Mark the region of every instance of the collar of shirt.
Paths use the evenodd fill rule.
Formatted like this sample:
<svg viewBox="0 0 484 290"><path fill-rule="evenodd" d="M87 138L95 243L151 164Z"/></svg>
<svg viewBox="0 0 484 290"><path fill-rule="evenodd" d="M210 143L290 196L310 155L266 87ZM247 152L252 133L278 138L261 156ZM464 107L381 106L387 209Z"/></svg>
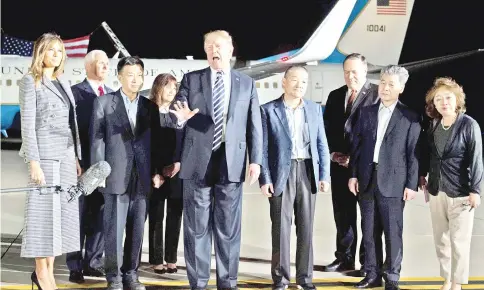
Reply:
<svg viewBox="0 0 484 290"><path fill-rule="evenodd" d="M294 109L294 110L299 109L303 109L304 107L304 100L301 100L300 104L295 108ZM293 108L288 105L285 101L283 97L283 103L285 107L285 109L293 110Z"/></svg>
<svg viewBox="0 0 484 290"><path fill-rule="evenodd" d="M137 103L139 99L139 95L138 93L136 97L132 102L128 97L128 96L124 94L124 93L121 88L120 91L122 97L125 104L130 104Z"/></svg>
<svg viewBox="0 0 484 290"><path fill-rule="evenodd" d="M160 107L159 110L160 113L165 114L169 113L169 108L167 107Z"/></svg>
<svg viewBox="0 0 484 290"><path fill-rule="evenodd" d="M218 71L210 67L211 73L211 82L212 88L214 85L216 80L217 74ZM223 72L222 76L224 79L224 83L227 84L226 81L230 80L230 68L228 69L223 69L222 72Z"/></svg>
<svg viewBox="0 0 484 290"><path fill-rule="evenodd" d="M100 84L100 85L96 82L87 78L86 78L88 82L95 94L99 96L99 89L98 91L99 86L102 86L104 91L104 94L107 94L105 85L104 84Z"/></svg>
<svg viewBox="0 0 484 290"><path fill-rule="evenodd" d="M380 102L379 111L378 109L379 113L383 108L387 108L390 112L391 113L393 112L395 108L398 101L395 102L391 105L388 107L384 106L383 103Z"/></svg>

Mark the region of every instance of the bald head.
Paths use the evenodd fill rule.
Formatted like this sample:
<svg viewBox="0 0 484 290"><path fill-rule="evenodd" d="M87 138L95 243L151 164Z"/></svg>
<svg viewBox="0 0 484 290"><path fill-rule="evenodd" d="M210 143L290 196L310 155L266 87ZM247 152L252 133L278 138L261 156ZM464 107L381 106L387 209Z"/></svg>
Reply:
<svg viewBox="0 0 484 290"><path fill-rule="evenodd" d="M94 81L103 82L106 78L108 74L109 68L109 60L106 53L101 50L91 50L85 57L85 66L87 78Z"/></svg>

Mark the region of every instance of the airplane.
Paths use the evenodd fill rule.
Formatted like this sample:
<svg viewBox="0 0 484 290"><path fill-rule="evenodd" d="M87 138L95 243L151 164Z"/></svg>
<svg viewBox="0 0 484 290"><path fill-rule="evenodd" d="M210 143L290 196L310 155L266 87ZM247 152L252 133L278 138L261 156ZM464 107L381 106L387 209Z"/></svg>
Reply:
<svg viewBox="0 0 484 290"><path fill-rule="evenodd" d="M309 85L305 97L322 105L323 111L327 97L332 90L344 85L343 68L343 61L348 54L355 52L363 54L368 61L368 79L378 84L380 68L389 64L398 64L408 26L415 0L338 0L302 48L254 61L242 62L233 61L233 68L250 76L255 80L260 103L263 104L279 97L284 92L281 86L282 74L289 66L296 64L304 64L309 72ZM7 56L1 55L2 77L0 84L2 95L2 136L7 137L6 130L10 128L19 130L18 82L27 71L31 61L31 57ZM207 60L179 59L143 59L145 66L145 80L141 94L147 96L154 78L160 73L168 72L173 74L179 82L185 73L207 67ZM71 85L82 82L85 77L83 58L71 58L66 61L65 74ZM111 68L106 84L114 89L121 87L116 78L116 56L110 60ZM107 24L103 23L114 44L123 55L129 55ZM445 56L428 60L423 60L401 65L411 67L431 65L437 60L454 56ZM474 52L455 54L455 58L464 57Z"/></svg>
<svg viewBox="0 0 484 290"><path fill-rule="evenodd" d="M303 64L309 61L324 59L329 56L336 46L355 5L358 0L336 0L329 12L308 40L302 49L288 57L277 59L271 59L257 65L251 64L246 67L237 68L257 80L273 74L282 72L289 66L296 63ZM1 132L4 137L8 137L7 129L20 130L19 111L19 81L26 74L31 63L31 57L1 55L2 72L0 82L0 86L2 94L1 101ZM178 59L142 59L145 66L145 76L142 95L146 96L156 76L161 73L172 73L179 83L186 72L204 68L208 65L206 60ZM120 52L125 56L130 55L107 24L104 21L102 25L119 52L110 61L110 73L105 84L116 90L120 87L116 75L117 56ZM68 58L65 63L64 76L72 85L83 81L85 75L84 62L83 58Z"/></svg>

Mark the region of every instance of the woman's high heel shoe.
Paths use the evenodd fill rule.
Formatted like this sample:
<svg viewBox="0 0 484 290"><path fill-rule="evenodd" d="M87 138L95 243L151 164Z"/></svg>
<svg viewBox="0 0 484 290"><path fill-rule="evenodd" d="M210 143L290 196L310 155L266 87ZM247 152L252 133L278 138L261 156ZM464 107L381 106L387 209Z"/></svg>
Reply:
<svg viewBox="0 0 484 290"><path fill-rule="evenodd" d="M41 286L40 288L40 283L39 283L35 270L34 273L33 271L31 275L32 285L32 290L34 289L34 282L35 284L39 290L42 290Z"/></svg>

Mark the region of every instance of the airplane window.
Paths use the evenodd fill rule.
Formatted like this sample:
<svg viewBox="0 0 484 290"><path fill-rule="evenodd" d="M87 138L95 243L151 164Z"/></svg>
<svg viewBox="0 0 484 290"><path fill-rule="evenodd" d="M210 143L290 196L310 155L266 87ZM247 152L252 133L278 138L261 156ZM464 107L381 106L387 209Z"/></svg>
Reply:
<svg viewBox="0 0 484 290"><path fill-rule="evenodd" d="M264 88L268 89L269 87L269 83L267 82L264 83Z"/></svg>
<svg viewBox="0 0 484 290"><path fill-rule="evenodd" d="M273 83L273 88L277 88L278 87L278 83L276 82Z"/></svg>
<svg viewBox="0 0 484 290"><path fill-rule="evenodd" d="M258 82L256 82L256 88L260 88L260 83Z"/></svg>
<svg viewBox="0 0 484 290"><path fill-rule="evenodd" d="M6 85L9 86L13 85L12 84L12 80L10 79L9 79L6 81Z"/></svg>

